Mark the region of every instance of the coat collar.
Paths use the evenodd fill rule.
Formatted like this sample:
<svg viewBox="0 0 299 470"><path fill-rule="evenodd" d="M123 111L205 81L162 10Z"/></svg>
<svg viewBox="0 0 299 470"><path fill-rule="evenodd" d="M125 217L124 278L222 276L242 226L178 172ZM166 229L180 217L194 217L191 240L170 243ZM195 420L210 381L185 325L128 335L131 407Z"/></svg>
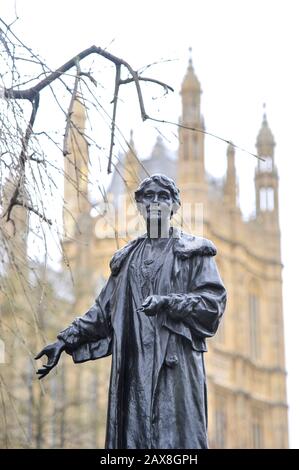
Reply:
<svg viewBox="0 0 299 470"><path fill-rule="evenodd" d="M176 238L173 248L174 253L181 259L186 259L195 255L208 256L215 256L217 252L215 245L210 240L188 234L173 226L171 237ZM114 276L118 274L124 261L134 248L138 246L141 241L147 236L145 234L129 242L129 243L115 253L110 262L110 267L112 275Z"/></svg>
<svg viewBox="0 0 299 470"><path fill-rule="evenodd" d="M177 240L174 246L174 251L177 255L179 257L183 259L189 258L195 255L208 256L216 256L217 252L215 245L210 240L200 237L188 234L184 232L181 232L181 236Z"/></svg>

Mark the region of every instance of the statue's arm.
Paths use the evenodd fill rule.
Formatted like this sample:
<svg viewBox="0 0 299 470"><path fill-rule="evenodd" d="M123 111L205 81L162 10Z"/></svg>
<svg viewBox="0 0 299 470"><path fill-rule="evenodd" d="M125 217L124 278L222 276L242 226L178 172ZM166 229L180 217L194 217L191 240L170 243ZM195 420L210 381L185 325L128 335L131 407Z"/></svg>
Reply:
<svg viewBox="0 0 299 470"><path fill-rule="evenodd" d="M63 330L58 334L57 338L64 343L66 352L70 354L80 346L86 343L91 343L108 337L111 331L110 302L114 287L114 280L111 276L108 281L95 301L95 302L86 313L82 316L75 318L71 325Z"/></svg>
<svg viewBox="0 0 299 470"><path fill-rule="evenodd" d="M171 294L162 298L163 308L165 308L168 316L175 322L182 322L198 335L204 337L211 337L216 333L218 326L225 309L226 303L226 291L219 274L214 258L211 256L195 257L192 261L193 265L191 275L190 292L182 294Z"/></svg>
<svg viewBox="0 0 299 470"><path fill-rule="evenodd" d="M190 263L190 280L187 293L174 293L164 296L151 296L146 299L141 308L147 316L154 315L160 312L165 312L168 319L168 324L182 322L197 335L203 337L211 337L216 333L220 320L224 312L226 301L226 290L219 275L216 264L212 256L194 256Z"/></svg>
<svg viewBox="0 0 299 470"><path fill-rule="evenodd" d="M96 300L94 305L81 317L76 318L71 325L58 334L57 341L46 346L38 353L35 359L39 359L46 354L48 359L47 364L44 364L37 372L40 380L46 376L57 364L63 351L71 354L78 349L81 345L102 339L108 337L111 332L110 311L110 302L114 287L114 280L110 277L107 283Z"/></svg>

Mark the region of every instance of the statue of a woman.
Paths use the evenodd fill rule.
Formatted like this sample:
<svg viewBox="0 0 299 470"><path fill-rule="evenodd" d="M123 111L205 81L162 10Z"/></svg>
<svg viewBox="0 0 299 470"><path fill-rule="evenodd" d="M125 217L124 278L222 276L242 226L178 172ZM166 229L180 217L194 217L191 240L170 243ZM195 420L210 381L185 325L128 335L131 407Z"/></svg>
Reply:
<svg viewBox="0 0 299 470"><path fill-rule="evenodd" d="M146 222L147 232L144 236L137 238L115 253L110 263L111 274L105 286L91 308L58 335L58 341L45 347L36 357L37 360L45 354L49 360L37 373L41 379L58 363L61 353L65 351L72 356L75 363L96 359L112 354L112 364L110 384L106 442L106 448L139 449L194 449L207 448L207 411L206 380L203 353L207 350L205 340L215 334L224 311L226 302L226 291L220 278L214 259L216 249L212 242L206 239L189 235L170 226L171 217L180 205L179 190L170 178L158 174L144 180L135 193L136 202Z"/></svg>

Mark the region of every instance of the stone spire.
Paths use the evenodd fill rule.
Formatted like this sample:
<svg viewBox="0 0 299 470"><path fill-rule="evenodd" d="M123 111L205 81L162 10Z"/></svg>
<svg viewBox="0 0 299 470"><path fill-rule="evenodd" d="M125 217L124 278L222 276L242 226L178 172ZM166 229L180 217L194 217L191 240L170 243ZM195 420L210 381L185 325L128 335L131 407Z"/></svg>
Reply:
<svg viewBox="0 0 299 470"><path fill-rule="evenodd" d="M203 119L201 115L200 104L200 100L202 91L200 83L195 73L193 65L192 59L190 56L188 67L183 81L181 90L182 104L182 115L179 123L183 126L179 130L179 166L178 170L179 180L183 198L189 201L195 197L202 200L206 190L204 156L204 135L202 131L204 127ZM198 192L202 193L199 196Z"/></svg>
<svg viewBox="0 0 299 470"><path fill-rule="evenodd" d="M194 70L192 57L190 57L189 60L188 68L182 83L182 92L201 92L201 86L197 76L196 75Z"/></svg>
<svg viewBox="0 0 299 470"><path fill-rule="evenodd" d="M192 57L190 55L187 71L183 80L181 89L182 103L183 112L182 113L182 120L184 124L195 125L200 125L200 97L202 92L200 83L195 73L193 65Z"/></svg>
<svg viewBox="0 0 299 470"><path fill-rule="evenodd" d="M151 154L151 158L156 159L161 159L161 157L163 158L166 153L167 155L167 150L164 144L162 137L159 135L158 135L154 146Z"/></svg>
<svg viewBox="0 0 299 470"><path fill-rule="evenodd" d="M67 140L67 153L64 160L64 229L66 236L73 237L77 230L76 225L81 213L88 213L90 209L90 205L88 199L88 164L89 158L87 141L84 136L86 121L86 111L85 107L77 96L74 102L71 118L71 123Z"/></svg>
<svg viewBox="0 0 299 470"><path fill-rule="evenodd" d="M270 128L269 127L265 108L265 104L262 106L264 107L264 111L263 116L262 125L258 134L257 139L256 145L259 157L260 156L269 156L273 157L275 144L274 137Z"/></svg>
<svg viewBox="0 0 299 470"><path fill-rule="evenodd" d="M237 208L238 192L238 186L236 173L235 162L235 150L234 146L230 143L227 149L227 166L226 179L224 189L225 202L229 205L230 208Z"/></svg>
<svg viewBox="0 0 299 470"><path fill-rule="evenodd" d="M262 125L257 137L256 145L258 156L262 158L258 162L255 174L256 204L256 213L258 218L264 221L266 227L277 230L278 226L278 176L276 167L274 163L274 152L275 142L274 137L269 127L265 111L264 110Z"/></svg>
<svg viewBox="0 0 299 470"><path fill-rule="evenodd" d="M123 177L125 182L126 188L129 194L133 194L137 187L139 183L139 171L140 167L133 138L133 132L131 129L130 135L129 148L125 156L124 165Z"/></svg>

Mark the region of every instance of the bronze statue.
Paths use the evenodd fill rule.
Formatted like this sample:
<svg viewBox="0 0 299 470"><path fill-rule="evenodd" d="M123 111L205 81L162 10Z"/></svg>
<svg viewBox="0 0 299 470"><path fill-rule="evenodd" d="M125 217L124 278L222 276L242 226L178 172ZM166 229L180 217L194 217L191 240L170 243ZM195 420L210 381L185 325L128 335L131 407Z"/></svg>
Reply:
<svg viewBox="0 0 299 470"><path fill-rule="evenodd" d="M213 257L217 253L212 241L190 235L170 226L171 217L180 205L179 191L172 179L158 174L145 179L135 193L136 202L147 224L147 233L131 242L116 252L110 263L111 275L94 304L84 316L76 318L71 325L58 335L58 341L47 346L37 355L36 360L46 354L48 363L37 371L39 378L45 377L58 362L63 350L72 356L75 363L96 359L112 354L112 358L106 440L106 449L194 449L207 448L207 410L206 379L203 355L206 350L205 339L214 335L224 311L226 302L226 291L220 277Z"/></svg>

